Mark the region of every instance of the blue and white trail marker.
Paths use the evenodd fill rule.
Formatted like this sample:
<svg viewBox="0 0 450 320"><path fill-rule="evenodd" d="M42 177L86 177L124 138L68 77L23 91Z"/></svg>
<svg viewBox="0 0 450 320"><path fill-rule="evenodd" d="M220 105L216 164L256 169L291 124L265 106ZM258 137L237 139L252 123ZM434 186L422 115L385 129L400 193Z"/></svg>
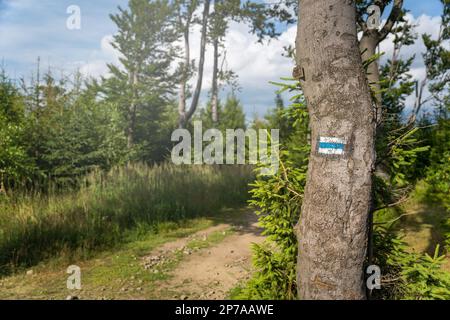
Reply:
<svg viewBox="0 0 450 320"><path fill-rule="evenodd" d="M331 155L344 156L346 147L346 143L345 139L333 137L320 137L318 143L318 153L324 155Z"/></svg>

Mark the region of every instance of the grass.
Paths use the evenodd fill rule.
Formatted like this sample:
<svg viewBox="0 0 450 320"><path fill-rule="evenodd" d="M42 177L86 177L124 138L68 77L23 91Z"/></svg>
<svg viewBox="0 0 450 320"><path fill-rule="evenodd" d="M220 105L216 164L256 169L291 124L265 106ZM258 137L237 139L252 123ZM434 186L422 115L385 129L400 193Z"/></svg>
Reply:
<svg viewBox="0 0 450 320"><path fill-rule="evenodd" d="M122 244L111 250L107 250L93 255L90 259L80 260L67 260L67 257L57 257L40 263L33 267L33 275L28 275L24 272L0 279L0 299L64 299L71 294L83 299L157 299L162 294L171 295L160 291L159 281L166 280L171 277L170 272L178 266L184 256L181 251L176 251L163 264L158 266L158 273L154 273L150 270L145 270L141 259L166 242L170 242L223 222L229 220L231 212L224 210L212 217L190 219L167 228L163 227L158 234L150 233L138 240ZM211 233L206 239L199 240L193 239L186 244L186 248L195 249L193 248L204 249L218 243L235 231L231 229ZM68 290L66 286L67 276L66 269L71 263L81 267L81 276L82 290Z"/></svg>
<svg viewBox="0 0 450 320"><path fill-rule="evenodd" d="M106 250L119 244L137 240L149 234L156 235L174 228L176 224L189 219L210 215L225 207L234 207L244 205L248 197L248 185L253 176L251 169L245 166L191 166L183 167L164 165L151 167L141 164L135 164L116 168L107 173L95 172L86 177L83 187L79 190L70 194L56 195L22 195L0 200L0 274L6 275L58 255L73 259L88 258L94 252Z"/></svg>
<svg viewBox="0 0 450 320"><path fill-rule="evenodd" d="M227 293L227 299L232 300L242 300L243 293L245 289L248 285L248 281L246 282L240 282Z"/></svg>
<svg viewBox="0 0 450 320"><path fill-rule="evenodd" d="M441 203L430 200L430 186L424 181L419 181L410 196L408 201L398 206L377 212L375 219L375 223L395 221L392 226L393 230L402 237L407 244L409 251L419 253L426 253L433 256L437 245L440 246L440 254L445 254L449 257L443 265L444 271L450 271L450 252L447 238L450 239L450 213ZM388 223L387 226L392 224Z"/></svg>
<svg viewBox="0 0 450 320"><path fill-rule="evenodd" d="M396 230L404 237L404 241L408 244L412 251L420 253L427 253L432 256L437 245L440 245L440 254L446 254L450 258L450 252L446 248L446 239L450 233L449 224L446 222L450 221L450 212L444 208L441 204L429 201L428 190L429 186L425 182L421 181L417 185L409 201L402 206L403 211L409 214L402 219L396 226ZM450 271L450 259L443 264L443 270Z"/></svg>

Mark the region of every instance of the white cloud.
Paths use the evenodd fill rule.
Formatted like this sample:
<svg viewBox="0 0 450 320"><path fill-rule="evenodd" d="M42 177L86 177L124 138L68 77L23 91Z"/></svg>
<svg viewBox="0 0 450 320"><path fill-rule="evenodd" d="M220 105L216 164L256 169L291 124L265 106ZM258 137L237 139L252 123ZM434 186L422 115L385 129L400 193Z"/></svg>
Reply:
<svg viewBox="0 0 450 320"><path fill-rule="evenodd" d="M402 48L400 54L400 58L405 59L415 56L411 69L409 73L414 80L421 81L426 77L426 70L424 64L422 55L426 50L425 46L421 38L422 34L429 34L434 40L438 37L440 28L441 20L439 16L432 17L424 14L416 18L412 14L407 14L406 18L411 24L415 26L414 30L418 37L414 44ZM393 35L389 35L386 40L381 43L380 50L385 53L382 59L382 63L391 58L393 53ZM406 112L408 112L413 106L415 99L414 93L406 99ZM428 88L426 86L424 93L425 99L429 94ZM448 48L448 43L445 44ZM431 106L427 106L428 109Z"/></svg>
<svg viewBox="0 0 450 320"><path fill-rule="evenodd" d="M108 76L108 69L107 64L112 63L119 66L119 61L120 53L112 46L113 36L111 35L107 35L102 38L100 45L100 50L94 50L90 55L88 61L78 63L78 66L80 73L88 77L92 77L97 78L101 76Z"/></svg>
<svg viewBox="0 0 450 320"><path fill-rule="evenodd" d="M96 2L82 1L83 25L81 32L70 32L65 29L66 5L72 1L66 0L59 2L46 0L38 5L33 0L9 1L10 8L4 12L0 24L0 58L4 58L6 65L11 65L12 74L27 75L32 70L37 56L41 56L43 64L69 72L78 69L85 75L95 77L108 74L107 63L118 63L119 54L110 44L115 28L107 16L107 12L115 12L115 5L127 2L122 0ZM291 60L282 56L284 46L295 45L296 26L291 26L284 31L279 38L264 44L257 43L257 37L249 33L248 26L236 23L232 23L225 41L227 66L237 74L242 91L239 95L249 117L255 110L260 116L273 106L274 94L277 88L268 81L277 81L281 77L290 76L294 64ZM404 48L401 53L402 57L416 56L411 73L415 79L422 79L425 72L421 55L425 48L420 38L415 44ZM416 33L428 33L435 37L439 31L440 18L424 15L415 17L408 13L407 19L417 24ZM212 47L208 46L203 85L202 102L206 101L207 94L211 87L212 69ZM192 58L198 61L199 53L199 26L192 33L191 40ZM386 52L384 59L391 56L393 48L391 35L381 46L381 50ZM409 97L408 101L409 105L413 99Z"/></svg>
<svg viewBox="0 0 450 320"><path fill-rule="evenodd" d="M274 93L276 89L269 81L277 81L281 77L290 76L294 64L291 60L282 56L284 46L294 45L296 34L296 26L291 26L277 39L264 44L257 43L257 38L249 33L249 28L243 24L232 23L228 34L225 43L227 53L228 67L237 73L242 90L241 96L248 116L255 112L262 116L273 105ZM406 19L415 25L415 31L419 36L413 45L402 48L400 58L415 57L410 73L414 79L419 81L425 77L425 68L423 63L422 54L426 50L420 35L425 33L430 34L434 39L438 36L441 18L437 16L433 17L424 14L416 18L412 14L407 14ZM205 69L204 86L204 99L211 85L212 61L212 49L208 47ZM380 50L385 52L382 62L391 57L393 52L392 34L380 46ZM193 51L192 56L198 59L199 35L199 29L192 34L193 41L192 45ZM406 101L407 109L412 107L415 98L412 94ZM429 93L426 88L425 96Z"/></svg>
<svg viewBox="0 0 450 320"><path fill-rule="evenodd" d="M257 36L250 34L248 26L236 23L231 23L224 45L226 49L226 67L235 72L238 76L239 85L242 89L239 95L243 103L247 116L251 116L255 112L261 116L273 105L274 97L277 88L268 81L277 81L282 77L288 77L292 75L293 63L291 59L281 56L284 52L284 47L295 43L296 27L293 26L283 32L279 38L263 44L257 42ZM204 74L204 82L202 88L202 100L204 104L211 86L212 79L213 59L213 51L211 46L207 46L206 59ZM198 62L200 43L200 28L196 28L191 34L191 58ZM191 80L191 84L195 85L195 78Z"/></svg>

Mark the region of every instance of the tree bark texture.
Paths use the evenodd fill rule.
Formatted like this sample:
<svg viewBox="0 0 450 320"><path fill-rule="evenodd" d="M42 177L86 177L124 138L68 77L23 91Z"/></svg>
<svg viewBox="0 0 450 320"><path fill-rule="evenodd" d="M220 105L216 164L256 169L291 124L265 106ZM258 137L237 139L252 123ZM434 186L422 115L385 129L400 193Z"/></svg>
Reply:
<svg viewBox="0 0 450 320"><path fill-rule="evenodd" d="M382 98L380 80L378 59L373 61L368 65L367 74L367 78L370 85L374 94L374 103L376 112L375 115L377 124L381 124L383 117ZM379 43L378 37L375 33L371 35L364 34L360 42L360 49L363 61L367 61L371 58L376 54L376 50Z"/></svg>
<svg viewBox="0 0 450 320"><path fill-rule="evenodd" d="M369 212L371 204L372 176L375 159L374 142L375 128L374 113L368 84L364 70L358 44L356 24L356 13L354 1L346 0L299 0L299 20L297 40L297 67L305 71L301 83L310 114L312 145L307 181L300 220L296 227L299 246L297 280L300 299L365 299L364 268L367 249ZM346 142L343 155L329 155L319 152L320 137L338 138Z"/></svg>

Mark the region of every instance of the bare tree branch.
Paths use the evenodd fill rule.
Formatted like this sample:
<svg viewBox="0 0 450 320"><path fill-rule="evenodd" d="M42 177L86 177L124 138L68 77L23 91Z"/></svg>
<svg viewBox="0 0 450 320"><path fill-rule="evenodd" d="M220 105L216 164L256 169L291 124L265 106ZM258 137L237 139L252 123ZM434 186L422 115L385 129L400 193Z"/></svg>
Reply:
<svg viewBox="0 0 450 320"><path fill-rule="evenodd" d="M403 0L394 0L393 7L385 25L384 25L382 29L379 33L379 42L383 41L391 31L393 27L398 20L401 16L402 14Z"/></svg>

